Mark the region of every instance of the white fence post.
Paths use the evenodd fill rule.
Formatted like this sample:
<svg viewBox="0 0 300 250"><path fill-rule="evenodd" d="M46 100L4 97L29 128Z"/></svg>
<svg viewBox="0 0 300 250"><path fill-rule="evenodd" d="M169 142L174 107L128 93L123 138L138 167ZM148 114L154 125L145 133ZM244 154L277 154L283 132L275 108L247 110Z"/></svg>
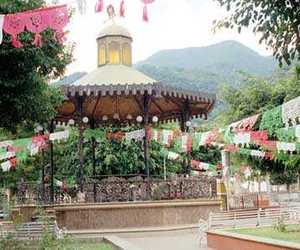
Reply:
<svg viewBox="0 0 300 250"><path fill-rule="evenodd" d="M212 212L209 212L208 225L208 230L212 229L211 228L211 224L212 220L211 216L212 218Z"/></svg>
<svg viewBox="0 0 300 250"><path fill-rule="evenodd" d="M236 227L236 212L234 212L234 227Z"/></svg>
<svg viewBox="0 0 300 250"><path fill-rule="evenodd" d="M261 224L261 212L260 214L261 208L258 209L257 218L257 226L260 226Z"/></svg>

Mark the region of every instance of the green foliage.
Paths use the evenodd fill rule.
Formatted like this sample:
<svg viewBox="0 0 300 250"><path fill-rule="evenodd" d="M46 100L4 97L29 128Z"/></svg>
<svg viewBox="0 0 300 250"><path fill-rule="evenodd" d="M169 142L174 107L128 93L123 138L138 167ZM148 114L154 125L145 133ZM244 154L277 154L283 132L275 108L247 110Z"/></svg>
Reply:
<svg viewBox="0 0 300 250"><path fill-rule="evenodd" d="M260 78L253 77L245 75L244 81L241 87L237 88L231 87L227 85L221 87L220 91L222 100L226 103L227 107L226 117L224 121L227 124L244 118L253 115L262 111L269 108L272 98L272 85L264 80Z"/></svg>
<svg viewBox="0 0 300 250"><path fill-rule="evenodd" d="M279 232L286 232L287 230L287 226L285 222L284 216L280 216L282 217L278 218L274 226L274 230L278 231Z"/></svg>
<svg viewBox="0 0 300 250"><path fill-rule="evenodd" d="M97 129L94 131L88 130L84 133L85 137L84 144L84 168L83 173L85 177L89 177L93 176L92 147L92 143L91 139L94 135L97 141L95 150L96 160L96 175L120 175L145 174L146 172L144 164L143 143L140 141L126 141L125 139L117 140L107 140L106 135L107 129ZM71 185L75 184L78 180L80 168L78 154L78 131L75 127L71 132L70 138L66 142L56 143L54 147L55 165L56 178L59 180L66 178L68 184ZM163 175L163 163L162 146L157 143L152 142L150 146L150 167L151 175ZM175 173L178 169L178 164L170 164L171 168L167 170ZM49 162L49 156L47 153L45 162Z"/></svg>
<svg viewBox="0 0 300 250"><path fill-rule="evenodd" d="M264 79L257 77L246 75L244 75L243 81L239 87L234 87L227 85L222 86L219 91L221 99L225 106L225 110L210 122L219 122L219 126L223 126L255 114L270 110L300 95L300 82L294 69L283 75L275 75L269 79ZM278 117L276 118L279 126L283 127L282 122L279 117L279 110L274 110ZM271 134L275 133L276 129L275 127L271 130ZM272 119L272 116L267 119Z"/></svg>
<svg viewBox="0 0 300 250"><path fill-rule="evenodd" d="M9 234L5 236L0 238L0 249L5 250L19 250L26 249L26 247L24 243L17 240L16 239L12 234Z"/></svg>
<svg viewBox="0 0 300 250"><path fill-rule="evenodd" d="M230 82L236 83L238 79L238 72L240 71L259 76L266 76L272 73L276 67L276 62L273 58L261 56L256 52L244 45L236 41L224 41L219 43L203 47L194 47L179 49L163 50L156 53L137 65L138 69L145 70L150 73L155 73L160 77L165 79L167 83L178 82L179 84L184 83L207 84L208 89L212 89L215 82L219 83L224 81L224 78Z"/></svg>
<svg viewBox="0 0 300 250"><path fill-rule="evenodd" d="M274 230L274 227L258 227L254 228L247 227L249 228L244 228L225 230L228 231L245 235L251 235L260 237L267 238L271 241L274 240L279 240L289 242L300 243L299 233L300 229L300 225L287 225L286 228L286 232L280 232L276 230Z"/></svg>
<svg viewBox="0 0 300 250"><path fill-rule="evenodd" d="M11 37L4 33L3 42L0 48L0 86L1 90L0 95L0 127L8 129L16 133L18 125L25 125L37 123L45 123L54 117L57 108L63 100L62 95L59 90L53 88L48 85L49 79L59 77L63 75L67 66L72 60L71 54L72 48L61 44L54 40L54 34L53 30L48 29L42 32L43 46L39 49L32 44L34 34L26 31L21 33L18 38L23 44L23 48L14 48L11 43ZM27 1L18 0L14 1L6 1L0 3L0 12L4 14L8 13L12 13L39 8L45 6L45 0L31 0Z"/></svg>
<svg viewBox="0 0 300 250"><path fill-rule="evenodd" d="M284 125L282 118L282 110L281 106L279 106L277 107L272 109L264 112L262 118L260 125L260 130L267 130L269 135L269 137L274 138L276 135L276 131L281 128L285 126Z"/></svg>
<svg viewBox="0 0 300 250"><path fill-rule="evenodd" d="M273 55L278 59L280 64L284 61L289 64L295 59L300 59L300 36L299 32L300 8L299 2L294 0L259 0L261 1L253 0L215 0L228 11L229 15L222 20L216 22L215 28L237 28L239 34L244 27L253 27L253 32L256 32L261 35L260 42L263 42L273 50Z"/></svg>
<svg viewBox="0 0 300 250"><path fill-rule="evenodd" d="M250 166L252 171L253 171L252 175L250 179L255 179L268 175L270 176L270 181L272 185L280 185L287 184L288 186L297 182L297 179L299 175L300 165L300 156L296 155L289 155L285 153L278 153L273 160L268 160L254 157L241 154L233 154L232 160L233 164L236 168L235 171L239 171L239 167L242 165Z"/></svg>
<svg viewBox="0 0 300 250"><path fill-rule="evenodd" d="M276 131L276 136L279 141L286 142L295 142L296 140L295 132L295 128L281 128Z"/></svg>
<svg viewBox="0 0 300 250"><path fill-rule="evenodd" d="M4 214L5 214L5 218L3 219L7 219L10 218L11 212L11 206L10 201L9 203L6 193L5 195L5 190L1 190L0 188L0 210L1 208Z"/></svg>
<svg viewBox="0 0 300 250"><path fill-rule="evenodd" d="M200 146L198 149L192 151L191 155L192 157L192 159L198 160L202 162L210 163L211 164L216 165L221 162L221 152L218 148L213 146L209 147Z"/></svg>

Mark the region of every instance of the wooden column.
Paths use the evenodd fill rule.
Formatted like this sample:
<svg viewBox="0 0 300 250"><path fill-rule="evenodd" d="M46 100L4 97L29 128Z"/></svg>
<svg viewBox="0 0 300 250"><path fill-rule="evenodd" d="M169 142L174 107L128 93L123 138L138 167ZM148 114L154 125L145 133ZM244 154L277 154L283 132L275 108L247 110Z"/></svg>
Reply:
<svg viewBox="0 0 300 250"><path fill-rule="evenodd" d="M79 171L79 181L80 191L83 192L83 172L84 165L83 146L83 129L84 131L83 124L83 120L82 122L83 116L83 102L84 100L82 96L77 96L78 107L79 117L80 118L79 123L79 131L78 152L80 168Z"/></svg>
<svg viewBox="0 0 300 250"><path fill-rule="evenodd" d="M143 103L144 118L143 120L145 133L144 140L144 160L147 178L148 184L148 188L147 192L148 198L149 200L151 198L150 181L150 175L149 156L149 151L148 132L149 116L150 97L147 92L144 94Z"/></svg>
<svg viewBox="0 0 300 250"><path fill-rule="evenodd" d="M180 125L181 131L184 132L188 133L189 131L189 127L186 126L186 122L189 121L190 117L190 109L189 100L186 100L183 105L181 114ZM191 156L190 152L187 152L187 163L184 159L183 164L183 169L185 174L190 174L191 167L190 166L190 160Z"/></svg>
<svg viewBox="0 0 300 250"><path fill-rule="evenodd" d="M41 181L42 185L42 200L44 204L45 201L45 160L44 153L44 149L42 149L42 171L41 175L42 183Z"/></svg>
<svg viewBox="0 0 300 250"><path fill-rule="evenodd" d="M95 153L96 145L96 141L95 137L92 137L92 142L91 140L92 146L92 156L93 172L93 188L94 202L97 202L97 197L96 180L96 151ZM91 129L95 129L95 123L93 119L92 119L90 124L91 128Z"/></svg>
<svg viewBox="0 0 300 250"><path fill-rule="evenodd" d="M224 151L225 150L221 151L222 160L223 170L223 181L225 185L226 189L226 207L229 212L229 197L230 191L229 193L230 175L230 152Z"/></svg>

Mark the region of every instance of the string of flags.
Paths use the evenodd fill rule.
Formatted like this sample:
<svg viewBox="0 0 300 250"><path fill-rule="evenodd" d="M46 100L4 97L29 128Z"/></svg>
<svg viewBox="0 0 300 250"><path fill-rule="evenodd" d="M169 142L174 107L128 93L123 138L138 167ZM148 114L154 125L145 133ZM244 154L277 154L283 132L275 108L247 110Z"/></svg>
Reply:
<svg viewBox="0 0 300 250"><path fill-rule="evenodd" d="M69 138L70 134L69 130L64 130L66 131L63 131L52 133L49 135L49 140L52 141L56 141L67 140Z"/></svg>
<svg viewBox="0 0 300 250"><path fill-rule="evenodd" d="M122 18L124 18L126 13L126 6L127 6L126 2L130 0L93 0L95 1L87 0L76 0L76 2L72 0L70 0L70 4L74 2L77 6L78 12L82 15L86 14L88 7L89 3L95 4L94 7L95 12L98 13L102 12L106 10L109 17L112 18L116 17L117 15ZM155 0L138 0L142 5L142 20L146 22L150 21L149 20L149 14L148 5L149 5L155 2ZM117 14L114 5L117 1L118 7L118 12Z"/></svg>
<svg viewBox="0 0 300 250"><path fill-rule="evenodd" d="M3 40L3 31L7 34L11 36L11 43L16 48L20 48L24 47L18 36L26 30L34 34L34 39L31 43L37 47L42 47L43 41L41 33L50 27L54 32L54 38L57 42L62 43L66 41L65 36L64 29L69 22L68 4L58 5L47 7L9 14L0 14L0 45ZM106 0L96 0L95 12L102 12L106 8L109 18L113 19L116 15L114 6L111 3L106 6L105 4ZM156 0L140 0L143 5L143 21L149 22L148 5L153 3ZM76 0L79 12L83 15L87 8L87 0ZM125 17L125 0L120 0L119 15L121 17Z"/></svg>
<svg viewBox="0 0 300 250"><path fill-rule="evenodd" d="M259 153L255 154L259 150L253 150L251 155L256 156L264 156L261 158L272 159L275 151L280 152L300 152L300 142L291 142L273 141L268 139L268 131L258 131L234 132L233 133L229 127L225 129L216 129L206 132L182 133L177 130L158 129L148 128L147 135L149 140L155 141L166 147L174 146L178 152L191 152L192 149L196 149L202 146L207 146L211 145L220 147L229 152L239 152L239 147L254 145L260 146L261 148L271 152L264 152L264 154ZM122 134L129 140L136 139L134 140L142 139L146 133L142 130ZM293 130L299 129L299 126Z"/></svg>
<svg viewBox="0 0 300 250"><path fill-rule="evenodd" d="M42 150L47 149L48 145L48 141L57 142L68 139L70 134L68 129L64 131L52 133L48 135L37 135L30 138L26 138L14 140L0 142L0 166L3 172L7 172L8 171L16 168L18 162L22 162L27 160L29 156L33 156L37 154Z"/></svg>
<svg viewBox="0 0 300 250"><path fill-rule="evenodd" d="M143 7L143 12L142 17L143 21L148 22L149 20L149 16L148 5L153 3L156 0L140 0L144 6ZM104 11L105 7L105 2L110 2L106 0L96 0L95 8L95 12L100 12ZM113 3L109 3L106 8L107 10L108 16L111 18L115 17L116 15L114 7L112 4ZM119 16L121 17L125 17L125 9L126 11L125 4L125 0L120 0L119 7ZM81 7L83 3L81 3L86 1L84 0L78 0L79 2L78 6L81 10L82 9Z"/></svg>
<svg viewBox="0 0 300 250"><path fill-rule="evenodd" d="M193 171L197 171L206 172L208 173L213 171L214 172L222 169L222 165L221 164L215 165L203 162L196 160L191 160L191 167ZM165 156L168 160L174 161L178 161L182 159L181 155L175 152L166 150L166 151L163 152Z"/></svg>

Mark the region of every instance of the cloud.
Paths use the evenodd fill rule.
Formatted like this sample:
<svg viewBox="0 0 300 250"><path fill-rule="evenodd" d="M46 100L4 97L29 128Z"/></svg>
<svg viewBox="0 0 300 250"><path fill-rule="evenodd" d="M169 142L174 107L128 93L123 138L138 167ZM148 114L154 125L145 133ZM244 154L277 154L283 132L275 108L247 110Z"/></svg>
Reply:
<svg viewBox="0 0 300 250"><path fill-rule="evenodd" d="M215 1L211 0L157 0L149 6L150 23L146 23L142 22L142 12L143 4L138 0L126 0L126 18L121 20L117 18L117 22L129 29L134 39L133 48L133 58L135 62L145 59L157 51L164 49L174 49L179 48L204 46L227 40L236 40L257 51L263 54L267 53L264 47L258 44L258 38L251 31L246 30L239 34L234 30L226 30L220 31L214 35L212 31L212 21L225 15L225 11L219 7ZM69 26L70 34L68 39L76 44L74 56L76 61L69 67L69 73L76 71L89 71L96 67L96 36L105 25L105 21L107 21L107 16L105 12L95 14L93 10L94 4L94 0L86 0L89 4L87 14L85 15L75 14ZM117 7L120 0L105 0L105 3L112 3ZM65 3L69 0L63 0Z"/></svg>

